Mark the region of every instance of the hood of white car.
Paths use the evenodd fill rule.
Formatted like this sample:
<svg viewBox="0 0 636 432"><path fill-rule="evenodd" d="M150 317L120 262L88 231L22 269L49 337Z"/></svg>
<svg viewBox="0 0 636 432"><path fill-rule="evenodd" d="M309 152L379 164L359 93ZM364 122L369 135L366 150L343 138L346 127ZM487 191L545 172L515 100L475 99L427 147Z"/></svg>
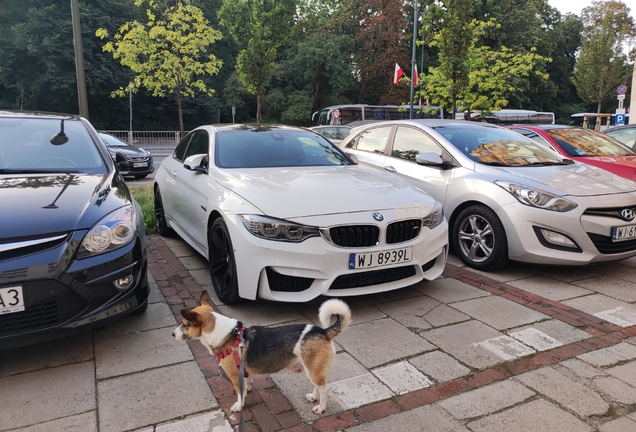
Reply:
<svg viewBox="0 0 636 432"><path fill-rule="evenodd" d="M281 218L289 218L366 211L377 211L386 209L422 207L431 210L435 200L427 194L412 187L402 179L374 168L358 166L283 168L263 168L218 170L216 181L260 209L265 215Z"/></svg>
<svg viewBox="0 0 636 432"><path fill-rule="evenodd" d="M527 186L533 186L559 195L582 196L591 196L616 194L636 191L636 182L623 178L604 170L587 164L577 163L571 165L514 167L492 167L477 164L476 170L494 177L493 180L503 180L521 183Z"/></svg>

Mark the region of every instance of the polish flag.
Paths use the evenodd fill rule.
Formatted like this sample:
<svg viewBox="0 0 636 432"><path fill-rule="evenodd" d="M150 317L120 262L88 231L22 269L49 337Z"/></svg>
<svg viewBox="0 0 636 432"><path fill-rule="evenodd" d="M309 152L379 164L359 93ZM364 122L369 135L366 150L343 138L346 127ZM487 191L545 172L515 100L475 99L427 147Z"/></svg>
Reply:
<svg viewBox="0 0 636 432"><path fill-rule="evenodd" d="M418 74L417 67L415 64L414 69L413 78L413 85L415 88L418 84Z"/></svg>
<svg viewBox="0 0 636 432"><path fill-rule="evenodd" d="M395 85L399 85L399 78L404 75L404 73L400 66L396 63L395 68L394 77L394 81Z"/></svg>

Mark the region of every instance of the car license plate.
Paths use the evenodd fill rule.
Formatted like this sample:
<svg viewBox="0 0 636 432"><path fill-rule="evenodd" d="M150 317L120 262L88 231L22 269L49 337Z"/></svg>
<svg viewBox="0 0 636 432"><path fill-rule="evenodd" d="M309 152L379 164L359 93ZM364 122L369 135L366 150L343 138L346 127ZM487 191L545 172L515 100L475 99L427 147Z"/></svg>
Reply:
<svg viewBox="0 0 636 432"><path fill-rule="evenodd" d="M25 310L22 286L14 286L14 287L0 288L0 315L5 314L23 311Z"/></svg>
<svg viewBox="0 0 636 432"><path fill-rule="evenodd" d="M140 163L135 163L133 164L134 168L147 167L148 165L148 163L146 162L138 162Z"/></svg>
<svg viewBox="0 0 636 432"><path fill-rule="evenodd" d="M352 270L366 268L370 268L408 262L412 261L412 247L369 253L350 254L349 263L349 269Z"/></svg>
<svg viewBox="0 0 636 432"><path fill-rule="evenodd" d="M631 240L636 238L636 225L627 225L629 226L617 227L612 227L612 241L620 241Z"/></svg>

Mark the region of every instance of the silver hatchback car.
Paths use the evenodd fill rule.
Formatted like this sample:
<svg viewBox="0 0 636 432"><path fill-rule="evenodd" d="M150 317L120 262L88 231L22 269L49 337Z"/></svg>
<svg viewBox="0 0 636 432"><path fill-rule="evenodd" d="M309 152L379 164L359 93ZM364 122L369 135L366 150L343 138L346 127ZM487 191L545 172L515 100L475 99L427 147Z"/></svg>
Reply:
<svg viewBox="0 0 636 432"><path fill-rule="evenodd" d="M443 204L449 223L450 242L455 252L466 265L481 270L492 270L506 265L509 260L540 264L563 265L584 265L590 263L624 259L636 255L636 183L617 176L607 171L567 159L516 133L494 125L455 120L424 119L380 122L355 128L340 145L345 151L356 156L361 163L372 165L394 173L426 192Z"/></svg>

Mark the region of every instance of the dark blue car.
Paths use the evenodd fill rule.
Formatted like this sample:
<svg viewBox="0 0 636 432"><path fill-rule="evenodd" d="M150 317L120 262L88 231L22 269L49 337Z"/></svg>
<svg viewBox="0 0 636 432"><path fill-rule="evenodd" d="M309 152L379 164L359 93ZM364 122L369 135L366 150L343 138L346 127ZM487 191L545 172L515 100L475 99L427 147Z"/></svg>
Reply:
<svg viewBox="0 0 636 432"><path fill-rule="evenodd" d="M106 324L133 312L142 312L146 309L149 291L147 273L146 239L141 208L135 201L97 132L86 119L73 115L0 111L0 350L67 335Z"/></svg>

